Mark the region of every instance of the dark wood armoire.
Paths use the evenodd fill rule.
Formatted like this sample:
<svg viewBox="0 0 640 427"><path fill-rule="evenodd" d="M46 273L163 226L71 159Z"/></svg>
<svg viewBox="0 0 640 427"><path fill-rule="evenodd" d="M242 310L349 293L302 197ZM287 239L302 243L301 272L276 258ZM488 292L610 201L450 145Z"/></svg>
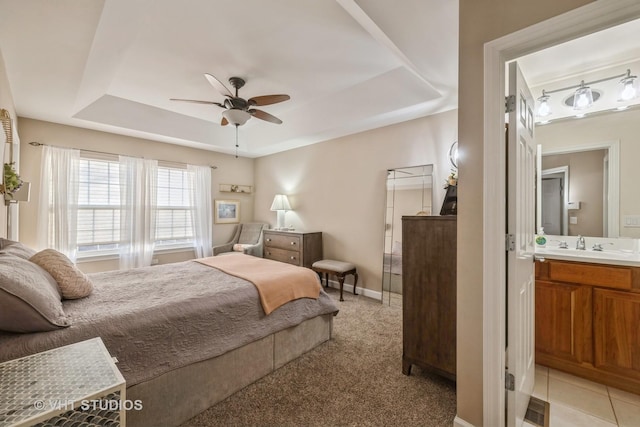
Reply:
<svg viewBox="0 0 640 427"><path fill-rule="evenodd" d="M403 324L403 359L402 370L404 374L410 375L412 364L430 370L455 381L456 370L456 216L403 216L402 221L402 260Z"/></svg>

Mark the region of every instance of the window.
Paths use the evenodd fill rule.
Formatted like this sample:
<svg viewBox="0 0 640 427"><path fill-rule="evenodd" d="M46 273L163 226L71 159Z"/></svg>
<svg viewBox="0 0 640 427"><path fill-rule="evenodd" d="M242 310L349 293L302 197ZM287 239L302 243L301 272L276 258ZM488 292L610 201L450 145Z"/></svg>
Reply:
<svg viewBox="0 0 640 427"><path fill-rule="evenodd" d="M94 256L117 254L119 249L121 205L120 192L120 166L118 160L88 157L83 152L79 168L79 189L77 234L78 258ZM189 177L186 169L160 166L158 170L156 222L156 249L163 249L193 246L193 235Z"/></svg>
<svg viewBox="0 0 640 427"><path fill-rule="evenodd" d="M156 231L156 247L161 248L171 246L192 246L193 241L192 210L189 193L190 189L189 178L187 170L167 167L158 167L157 202Z"/></svg>
<svg viewBox="0 0 640 427"><path fill-rule="evenodd" d="M79 168L79 188L77 233L78 257L100 254L117 253L120 236L120 204L119 164L117 161L91 158L81 158Z"/></svg>

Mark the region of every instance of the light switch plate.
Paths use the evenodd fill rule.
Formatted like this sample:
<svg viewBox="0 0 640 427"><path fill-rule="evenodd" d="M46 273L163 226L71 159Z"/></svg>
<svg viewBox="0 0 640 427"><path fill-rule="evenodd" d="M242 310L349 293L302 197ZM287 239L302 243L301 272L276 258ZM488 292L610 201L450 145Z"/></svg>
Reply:
<svg viewBox="0 0 640 427"><path fill-rule="evenodd" d="M569 220L570 224L574 224L572 225L578 224L578 218L574 216L570 216L572 217L569 217Z"/></svg>
<svg viewBox="0 0 640 427"><path fill-rule="evenodd" d="M640 215L624 215L623 219L624 221L624 227L640 227Z"/></svg>

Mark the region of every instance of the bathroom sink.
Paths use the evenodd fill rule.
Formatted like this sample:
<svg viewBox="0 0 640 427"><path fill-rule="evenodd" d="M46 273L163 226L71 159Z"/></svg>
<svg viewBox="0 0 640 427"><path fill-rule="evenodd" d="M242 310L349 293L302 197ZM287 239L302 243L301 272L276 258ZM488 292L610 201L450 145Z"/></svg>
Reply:
<svg viewBox="0 0 640 427"><path fill-rule="evenodd" d="M602 251L595 251L591 249L581 250L573 249L551 248L548 247L544 248L536 248L536 254L542 256L546 256L550 258L555 258L573 260L582 260L590 262L609 263L616 263L616 261L620 261L626 264L630 262L633 263L640 263L640 255L631 251L615 249L605 249Z"/></svg>

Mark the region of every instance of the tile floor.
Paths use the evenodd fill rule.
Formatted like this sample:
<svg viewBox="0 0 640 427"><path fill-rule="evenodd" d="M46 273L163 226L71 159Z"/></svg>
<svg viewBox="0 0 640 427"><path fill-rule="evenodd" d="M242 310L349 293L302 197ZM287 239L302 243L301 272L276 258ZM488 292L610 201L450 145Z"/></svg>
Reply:
<svg viewBox="0 0 640 427"><path fill-rule="evenodd" d="M550 427L640 427L640 395L633 394L587 380L549 368L541 366L536 366L535 386L533 396L550 403ZM524 427L532 427L533 425L525 422Z"/></svg>

